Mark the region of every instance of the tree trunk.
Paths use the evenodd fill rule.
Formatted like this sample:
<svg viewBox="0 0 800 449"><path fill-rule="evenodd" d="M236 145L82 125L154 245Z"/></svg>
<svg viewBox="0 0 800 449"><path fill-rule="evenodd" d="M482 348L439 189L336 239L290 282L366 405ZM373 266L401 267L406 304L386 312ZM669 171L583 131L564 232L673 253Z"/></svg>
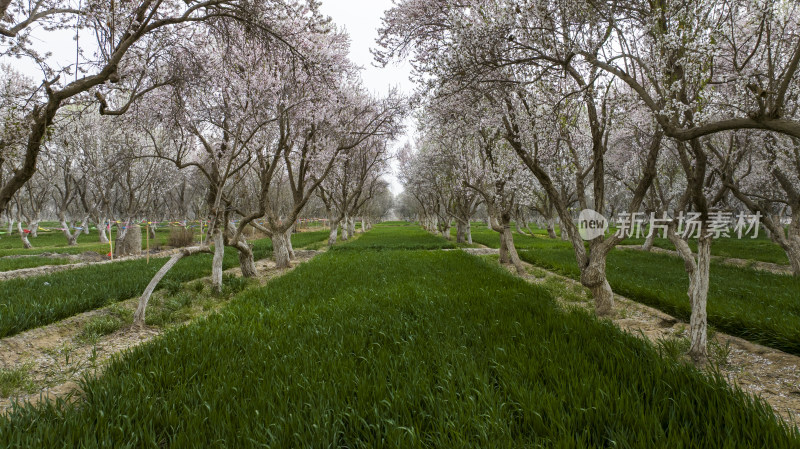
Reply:
<svg viewBox="0 0 800 449"><path fill-rule="evenodd" d="M690 296L692 312L690 322L690 340L691 344L688 354L695 363L700 365L705 364L707 357L707 300L709 285L711 250L711 237L698 239L698 255L697 268L692 282L690 282Z"/></svg>
<svg viewBox="0 0 800 449"><path fill-rule="evenodd" d="M109 243L109 239L107 235L106 224L106 220L102 220L97 223L98 232L99 236L99 242L103 244L107 244Z"/></svg>
<svg viewBox="0 0 800 449"><path fill-rule="evenodd" d="M457 243L465 243L466 226L465 225L462 221L458 220L457 219L456 227L457 225L457 230L456 239Z"/></svg>
<svg viewBox="0 0 800 449"><path fill-rule="evenodd" d="M514 244L513 239L513 235L509 224L505 224L504 227L503 232L501 235L501 241L505 242L505 246L509 260L511 261L519 274L526 274L526 271L519 257Z"/></svg>
<svg viewBox="0 0 800 449"><path fill-rule="evenodd" d="M339 223L338 221L330 220L330 232L328 242L328 246L332 246L336 243L338 231Z"/></svg>
<svg viewBox="0 0 800 449"><path fill-rule="evenodd" d="M355 217L350 217L348 221L349 231L349 235L351 236L355 236Z"/></svg>
<svg viewBox="0 0 800 449"><path fill-rule="evenodd" d="M365 218L362 214L361 221L361 232L363 233L367 231L367 227Z"/></svg>
<svg viewBox="0 0 800 449"><path fill-rule="evenodd" d="M218 226L214 229L213 237L214 245L214 250L212 264L212 290L218 294L222 292L222 279L223 269L224 247L224 241L221 228L220 230Z"/></svg>
<svg viewBox="0 0 800 449"><path fill-rule="evenodd" d="M546 222L548 237L552 239L557 239L558 237L555 231L555 220L552 218L548 218Z"/></svg>
<svg viewBox="0 0 800 449"><path fill-rule="evenodd" d="M690 328L690 348L687 354L695 364L701 366L707 362L707 300L709 281L711 254L711 238L706 229L701 229L701 236L698 240L698 253L695 257L686 241L676 235L672 226L668 229L670 241L675 245L677 251L684 261L685 270L689 278L689 288L687 293L689 298L691 307Z"/></svg>
<svg viewBox="0 0 800 449"><path fill-rule="evenodd" d="M449 219L448 219L444 221L444 224L441 229L442 237L443 237L447 240L451 240L451 236L450 232L451 228L451 223Z"/></svg>
<svg viewBox="0 0 800 449"><path fill-rule="evenodd" d="M37 238L38 236L39 221L37 220L38 221L34 221L29 224L30 228L30 237Z"/></svg>
<svg viewBox="0 0 800 449"><path fill-rule="evenodd" d="M68 242L68 246L76 246L78 237L80 235L80 231L71 231L69 226L63 218L60 222L64 234Z"/></svg>
<svg viewBox="0 0 800 449"><path fill-rule="evenodd" d="M472 236L471 231L471 223L468 221L467 220L466 227L466 240L468 244L473 244Z"/></svg>
<svg viewBox="0 0 800 449"><path fill-rule="evenodd" d="M291 239L292 233L292 229L289 229L286 233L284 238L285 238L287 252L288 252L290 260L294 260L296 257L293 248Z"/></svg>
<svg viewBox="0 0 800 449"><path fill-rule="evenodd" d="M151 280L140 298L133 320L133 325L140 327L144 325L146 308L149 300L153 292L159 283L172 267L183 257L203 252L210 252L209 247L193 247L191 248L185 248L178 253L172 256Z"/></svg>
<svg viewBox="0 0 800 449"><path fill-rule="evenodd" d="M656 233L652 230L651 229L647 236L643 245L642 244L642 249L645 251L651 251L654 245L655 235Z"/></svg>
<svg viewBox="0 0 800 449"><path fill-rule="evenodd" d="M257 272L255 264L253 251L246 242L241 242L244 244L237 244L236 248L238 252L238 255L242 276L246 278L252 278L257 276Z"/></svg>
<svg viewBox="0 0 800 449"><path fill-rule="evenodd" d="M349 238L349 232L348 219L349 219L347 215L345 215L343 219L342 225L341 228L341 240L346 242Z"/></svg>
<svg viewBox="0 0 800 449"><path fill-rule="evenodd" d="M117 238L115 246L115 255L118 256L137 255L142 253L142 237L141 226L134 224L126 226L127 228L122 236Z"/></svg>
<svg viewBox="0 0 800 449"><path fill-rule="evenodd" d="M800 241L793 241L787 244L784 248L791 265L793 274L795 276L800 276Z"/></svg>
<svg viewBox="0 0 800 449"><path fill-rule="evenodd" d="M560 234L561 240L565 241L569 241L570 239L568 232L566 231L566 227L562 224L560 227Z"/></svg>
<svg viewBox="0 0 800 449"><path fill-rule="evenodd" d="M606 278L606 259L605 255L599 255L592 253L588 256L590 260L588 265L581 269L581 284L590 289L595 305L595 312L597 316L608 316L613 313L614 299L613 292Z"/></svg>
<svg viewBox="0 0 800 449"><path fill-rule="evenodd" d="M8 220L7 233L9 235L10 235L14 232L13 231L14 220L10 219Z"/></svg>
<svg viewBox="0 0 800 449"><path fill-rule="evenodd" d="M286 243L285 234L279 232L273 231L273 255L277 268L286 268L290 267L290 257Z"/></svg>
<svg viewBox="0 0 800 449"><path fill-rule="evenodd" d="M18 231L24 248L27 249L32 249L33 247L30 242L28 238L28 234L24 232L21 222L17 222Z"/></svg>
<svg viewBox="0 0 800 449"><path fill-rule="evenodd" d="M156 229L157 225L155 224L149 224L148 228L149 238L152 240L156 239Z"/></svg>

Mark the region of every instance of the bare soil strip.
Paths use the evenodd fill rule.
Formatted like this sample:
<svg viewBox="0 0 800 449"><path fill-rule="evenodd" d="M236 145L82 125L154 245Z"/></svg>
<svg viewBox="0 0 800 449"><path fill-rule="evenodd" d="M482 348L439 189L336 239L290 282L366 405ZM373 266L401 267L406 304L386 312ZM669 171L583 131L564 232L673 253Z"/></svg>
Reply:
<svg viewBox="0 0 800 449"><path fill-rule="evenodd" d="M136 309L138 298L132 298L113 305L80 314L50 325L37 328L0 340L0 367L4 370L22 369L26 374L26 386L7 397L0 397L0 413L8 413L14 401L36 403L45 398L73 398L79 391L78 381L85 375L96 376L100 374L111 357L128 349L149 341L173 327L185 325L214 313L228 302L223 298L209 307L193 305L187 320L164 327L147 326L139 328L128 325L113 333L88 341L79 337L87 322L93 318L108 314L110 308L124 308L132 312ZM291 271L294 267L311 259L322 251L295 250L296 258L289 269L276 269L273 261L264 259L256 262L258 285L263 286L270 280ZM240 276L240 268L236 267L225 272ZM153 299L164 296L164 291L154 293ZM210 284L209 277L198 280Z"/></svg>

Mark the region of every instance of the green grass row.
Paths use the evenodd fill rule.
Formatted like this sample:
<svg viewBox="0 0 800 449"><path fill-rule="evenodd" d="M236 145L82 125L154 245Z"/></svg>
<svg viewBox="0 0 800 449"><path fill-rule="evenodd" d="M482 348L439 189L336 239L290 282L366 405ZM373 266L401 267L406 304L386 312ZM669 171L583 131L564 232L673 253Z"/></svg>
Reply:
<svg viewBox="0 0 800 449"><path fill-rule="evenodd" d="M18 408L0 420L0 447L231 447L464 448L468 447L669 448L799 447L800 435L778 420L767 405L688 366L662 359L653 346L581 311L562 312L545 291L509 274L498 266L460 252L390 250L398 246L397 239L387 234L371 243L385 251L331 251L260 288L243 293L218 314L171 331L158 339L117 356L99 379L86 379L78 402L50 401ZM408 246L420 243L420 237L411 237Z"/></svg>
<svg viewBox="0 0 800 449"><path fill-rule="evenodd" d="M355 251L376 249L381 250L401 249L414 250L449 249L457 247L453 243L429 233L417 226L409 226L395 222L388 222L375 225L372 230L366 233L357 239L342 245L331 248L336 251Z"/></svg>
<svg viewBox="0 0 800 449"><path fill-rule="evenodd" d="M73 261L65 258L23 257L22 257L20 258L0 258L0 272L12 271L22 269L38 267L48 265L61 265L74 263Z"/></svg>
<svg viewBox="0 0 800 449"><path fill-rule="evenodd" d="M47 252L70 254L77 254L89 251L105 254L109 253L109 245L99 243L98 232L93 229L89 235L80 234L76 246L69 246L66 238L61 231L40 231L37 237L28 237L34 248L29 250L24 249L18 235L3 235L0 239L0 257L11 255L36 254ZM166 245L170 230L166 227L156 229L156 238L150 240L151 248L160 245ZM142 246L143 250L147 245L147 240L143 234ZM116 237L116 228L112 236Z"/></svg>
<svg viewBox="0 0 800 449"><path fill-rule="evenodd" d="M727 333L800 356L800 278L732 266L712 261L708 301L708 318L711 325ZM687 293L689 283L682 259L676 256L619 249L615 249L609 254L607 262L607 277L614 291L631 299L657 308L681 319L688 321L691 311ZM579 272L571 244L560 240L515 234L514 239L522 260L579 280ZM490 247L499 248L498 233L484 227L474 227L472 240Z"/></svg>
<svg viewBox="0 0 800 449"><path fill-rule="evenodd" d="M758 261L783 265L789 265L789 261L784 250L780 246L769 239L763 227L759 229L759 234L756 239L751 238L752 234L738 239L735 234L730 233L730 237L723 237L714 240L712 247L712 255L724 258L733 258ZM654 246L664 249L674 251L674 246L667 238L660 238L661 231L657 231L657 237L654 241ZM645 241L644 237L639 238L631 237L626 239L620 244L625 245L643 245ZM547 237L546 229L541 229L530 225L529 230L536 235ZM689 244L693 251L696 251L696 241L690 241ZM556 232L560 237L560 229L556 228ZM479 222L479 227L484 224Z"/></svg>
<svg viewBox="0 0 800 449"><path fill-rule="evenodd" d="M36 327L52 323L67 317L103 306L107 304L139 295L168 258L150 259L149 265L144 259L85 267L45 275L0 282L0 337L11 335ZM212 255L199 254L180 260L162 281L160 285L171 282L184 282L210 275ZM293 245L299 248L328 238L325 231L293 234ZM269 239L254 241L254 255L257 260L271 256L272 245ZM226 248L223 269L238 266L238 256L234 249Z"/></svg>

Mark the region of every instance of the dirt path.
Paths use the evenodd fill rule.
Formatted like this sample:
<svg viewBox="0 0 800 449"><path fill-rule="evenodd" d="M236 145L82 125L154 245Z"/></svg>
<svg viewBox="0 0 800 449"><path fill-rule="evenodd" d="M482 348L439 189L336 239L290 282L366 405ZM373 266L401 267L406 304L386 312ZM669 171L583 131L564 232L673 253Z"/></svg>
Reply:
<svg viewBox="0 0 800 449"><path fill-rule="evenodd" d="M750 259L728 258L717 256L712 256L712 260L718 261L724 264L729 265L746 268L778 274L792 275L792 271L790 266L758 261ZM651 252L671 255L676 257L680 257L677 251L660 248L654 246L651 250ZM617 248L628 250L645 251L640 245L618 245Z"/></svg>
<svg viewBox="0 0 800 449"><path fill-rule="evenodd" d="M800 425L800 357L750 342L740 338L717 332L709 337L711 363L708 369L716 367L728 383L763 399L788 423L796 426ZM680 343L688 343L688 324L658 310L615 294L614 316L610 319L626 332L647 338L656 345L671 343L682 349ZM580 308L592 311L593 307L589 292L576 281L533 265L523 262L530 274L523 277L528 281L540 285L549 290L564 308ZM497 254L498 250L480 248L463 250L481 255ZM512 274L517 274L512 266L506 266Z"/></svg>
<svg viewBox="0 0 800 449"><path fill-rule="evenodd" d="M139 329L128 324L111 334L94 338L86 338L83 332L89 322L99 317L123 314L131 316L138 303L138 298L132 298L104 308L83 313L50 325L37 328L0 340L0 367L4 372L17 371L25 378L8 397L0 397L0 413L8 412L15 400L35 403L43 399L60 397L69 399L78 389L78 381L84 375L96 376L101 373L106 363L113 355L151 340L171 328L184 325L215 312L228 302L228 298L213 298L209 290L209 277L184 284L185 294L205 298L188 305L175 321L161 327L147 326ZM294 267L311 259L323 251L295 250L296 258L289 269L276 269L273 261L265 259L256 262L258 276L249 288L255 288L265 285L269 280L291 271ZM170 299L164 291L159 291L154 294L148 307L148 317L156 312L156 304ZM197 281L206 284L204 292L192 291L188 284L197 285ZM236 267L224 272L240 276L240 268Z"/></svg>

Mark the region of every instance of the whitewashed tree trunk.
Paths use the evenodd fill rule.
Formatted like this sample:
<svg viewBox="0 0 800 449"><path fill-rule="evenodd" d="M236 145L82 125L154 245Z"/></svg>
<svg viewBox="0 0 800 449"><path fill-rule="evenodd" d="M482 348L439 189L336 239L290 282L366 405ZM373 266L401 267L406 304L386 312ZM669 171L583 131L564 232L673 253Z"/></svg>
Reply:
<svg viewBox="0 0 800 449"><path fill-rule="evenodd" d="M97 223L98 232L99 236L99 242L104 244L108 244L109 242L109 238L107 234L106 224L106 220L102 220Z"/></svg>
<svg viewBox="0 0 800 449"><path fill-rule="evenodd" d="M35 221L34 221L29 224L30 228L30 237L37 238L38 236L39 223L41 223L37 220Z"/></svg>
<svg viewBox="0 0 800 449"><path fill-rule="evenodd" d="M349 228L348 223L349 217L345 214L341 227L341 240L346 242L349 238Z"/></svg>
<svg viewBox="0 0 800 449"><path fill-rule="evenodd" d="M184 248L178 253L172 256L151 280L139 300L137 308L134 315L133 325L141 327L145 322L146 307L151 296L158 284L169 271L181 258L202 252L210 252L209 247L198 247Z"/></svg>
<svg viewBox="0 0 800 449"><path fill-rule="evenodd" d="M330 231L329 235L328 244L329 246L333 246L336 242L337 238L339 223L338 221L330 220Z"/></svg>
<svg viewBox="0 0 800 449"><path fill-rule="evenodd" d="M14 220L10 219L8 221L7 230L7 234L10 235L12 234L13 230Z"/></svg>
<svg viewBox="0 0 800 449"><path fill-rule="evenodd" d="M18 231L24 248L27 249L32 249L33 247L30 242L28 238L28 234L24 232L21 222L17 222Z"/></svg>
<svg viewBox="0 0 800 449"><path fill-rule="evenodd" d="M223 269L224 247L224 241L221 229L217 226L214 230L213 234L214 248L212 263L212 274L211 278L213 291L218 294L222 292L222 279Z"/></svg>
<svg viewBox="0 0 800 449"><path fill-rule="evenodd" d="M355 217L349 217L348 223L349 231L349 235L352 236L350 237L355 236Z"/></svg>
<svg viewBox="0 0 800 449"><path fill-rule="evenodd" d="M468 244L473 244L472 236L471 231L471 223L468 221L466 225L466 240Z"/></svg>

